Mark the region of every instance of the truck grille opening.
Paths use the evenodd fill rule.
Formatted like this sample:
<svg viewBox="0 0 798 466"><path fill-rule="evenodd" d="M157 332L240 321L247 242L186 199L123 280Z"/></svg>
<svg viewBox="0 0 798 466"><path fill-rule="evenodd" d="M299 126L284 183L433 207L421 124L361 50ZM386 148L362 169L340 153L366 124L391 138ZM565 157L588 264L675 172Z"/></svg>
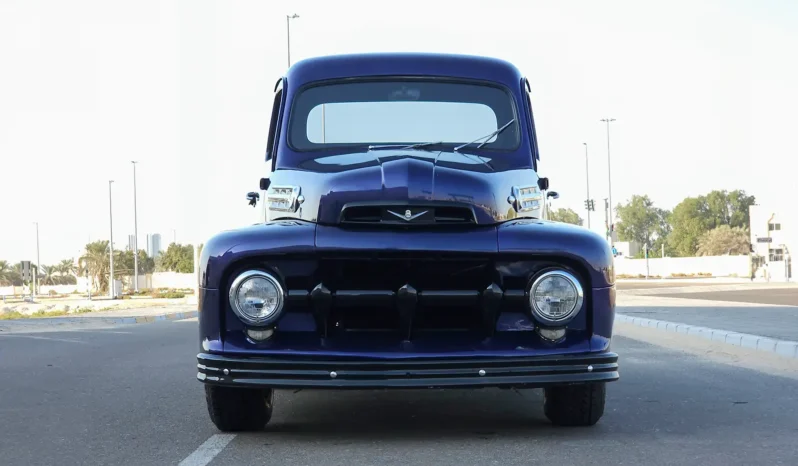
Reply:
<svg viewBox="0 0 798 466"><path fill-rule="evenodd" d="M473 208L464 206L386 205L357 205L355 206L345 206L342 211L340 219L340 224L351 225L396 225L409 227L416 226L443 225L468 225L477 224Z"/></svg>
<svg viewBox="0 0 798 466"><path fill-rule="evenodd" d="M482 322L481 297L480 291L491 285L493 266L489 259L478 258L429 257L382 258L339 258L320 261L320 278L333 297L327 326L331 334L356 331L380 331L400 334L406 330L407 322L403 322L401 288L410 286L416 294L412 314L412 331L439 330L461 331L479 330Z"/></svg>

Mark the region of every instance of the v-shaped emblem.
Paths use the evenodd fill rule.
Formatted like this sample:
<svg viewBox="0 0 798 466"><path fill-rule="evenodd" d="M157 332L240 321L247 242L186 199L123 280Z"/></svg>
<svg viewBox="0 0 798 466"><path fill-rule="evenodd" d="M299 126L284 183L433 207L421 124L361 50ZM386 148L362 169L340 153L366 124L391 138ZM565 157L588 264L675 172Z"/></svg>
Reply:
<svg viewBox="0 0 798 466"><path fill-rule="evenodd" d="M409 222L423 215L429 211L423 211L413 215L410 210L406 210L404 214L405 215L389 210L388 211L389 213L399 218L408 222Z"/></svg>

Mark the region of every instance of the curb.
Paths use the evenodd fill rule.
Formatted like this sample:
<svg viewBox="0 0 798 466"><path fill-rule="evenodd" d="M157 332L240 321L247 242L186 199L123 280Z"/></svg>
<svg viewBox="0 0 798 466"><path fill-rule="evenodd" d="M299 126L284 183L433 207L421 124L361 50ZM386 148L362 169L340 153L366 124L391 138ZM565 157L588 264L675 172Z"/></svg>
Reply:
<svg viewBox="0 0 798 466"><path fill-rule="evenodd" d="M128 317L110 318L114 323L127 324L149 323L157 321L172 320L178 320L196 317L198 316L198 311L190 311L186 312L179 312L148 316Z"/></svg>
<svg viewBox="0 0 798 466"><path fill-rule="evenodd" d="M89 314L84 317L67 316L29 319L18 319L2 322L29 322L34 321L38 324L48 323L46 322L55 323L69 321L73 323L80 320L93 321L101 321L105 323L116 324L132 324L149 323L158 321L188 319L198 316L198 311L184 311L145 316L127 316L123 317L103 316L92 316Z"/></svg>
<svg viewBox="0 0 798 466"><path fill-rule="evenodd" d="M798 359L798 342L794 341L780 340L762 336L709 328L681 323L634 317L616 314L615 321L627 323L642 327L655 328L663 331L705 338L705 339L760 351L772 353L785 357Z"/></svg>

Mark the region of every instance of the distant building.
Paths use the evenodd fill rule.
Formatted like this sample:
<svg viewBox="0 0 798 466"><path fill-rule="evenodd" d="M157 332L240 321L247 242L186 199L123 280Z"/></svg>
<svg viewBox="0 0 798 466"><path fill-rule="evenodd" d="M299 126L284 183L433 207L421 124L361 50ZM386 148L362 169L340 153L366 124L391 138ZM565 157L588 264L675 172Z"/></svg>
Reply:
<svg viewBox="0 0 798 466"><path fill-rule="evenodd" d="M791 277L791 260L792 252L798 248L798 217L774 212L761 205L752 205L749 209L751 242L754 256L758 256L755 263L760 266L767 264L768 273L773 280L782 280Z"/></svg>
<svg viewBox="0 0 798 466"><path fill-rule="evenodd" d="M136 250L136 246L135 235L129 235L128 238L128 248L130 251L134 251Z"/></svg>
<svg viewBox="0 0 798 466"><path fill-rule="evenodd" d="M162 251L161 244L161 235L157 233L153 234L147 234L147 253L149 257L155 258L159 256Z"/></svg>

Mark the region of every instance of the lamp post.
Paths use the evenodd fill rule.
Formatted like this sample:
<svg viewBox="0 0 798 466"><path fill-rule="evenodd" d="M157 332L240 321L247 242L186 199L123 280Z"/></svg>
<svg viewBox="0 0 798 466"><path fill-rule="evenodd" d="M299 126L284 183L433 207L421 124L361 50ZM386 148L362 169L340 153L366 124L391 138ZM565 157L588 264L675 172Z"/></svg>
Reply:
<svg viewBox="0 0 798 466"><path fill-rule="evenodd" d="M293 19L299 18L299 15L295 14L291 15L286 15L287 33L287 55L288 67L292 66L291 65L290 50L290 20Z"/></svg>
<svg viewBox="0 0 798 466"><path fill-rule="evenodd" d="M586 195L587 219L588 229L592 228L591 227L591 223L590 216L591 209L589 189L589 176L588 153L588 147L587 143L582 143L585 147L586 174Z"/></svg>
<svg viewBox="0 0 798 466"><path fill-rule="evenodd" d="M609 230L610 244L613 244L614 242L612 234L612 226L614 223L612 215L611 178L611 170L610 147L610 123L617 120L613 118L607 118L599 120L606 123L607 133L607 142L608 164L608 185L609 191L608 195L609 203L609 211L608 215Z"/></svg>
<svg viewBox="0 0 798 466"><path fill-rule="evenodd" d="M133 249L134 257L134 291L137 292L139 291L138 282L138 257L137 234L137 203L136 180L136 165L137 161L131 161L133 168L133 188L134 194L133 198L134 202L134 251Z"/></svg>
<svg viewBox="0 0 798 466"><path fill-rule="evenodd" d="M113 231L112 208L112 192L111 188L114 181L109 179L109 212L110 234L109 249L110 247L110 265L109 288L109 298L114 299L114 271L113 248Z"/></svg>
<svg viewBox="0 0 798 466"><path fill-rule="evenodd" d="M39 243L39 233L38 222L33 222L36 226L36 269L34 274L34 278L33 295L37 295L39 290L38 289L38 274L40 266Z"/></svg>

